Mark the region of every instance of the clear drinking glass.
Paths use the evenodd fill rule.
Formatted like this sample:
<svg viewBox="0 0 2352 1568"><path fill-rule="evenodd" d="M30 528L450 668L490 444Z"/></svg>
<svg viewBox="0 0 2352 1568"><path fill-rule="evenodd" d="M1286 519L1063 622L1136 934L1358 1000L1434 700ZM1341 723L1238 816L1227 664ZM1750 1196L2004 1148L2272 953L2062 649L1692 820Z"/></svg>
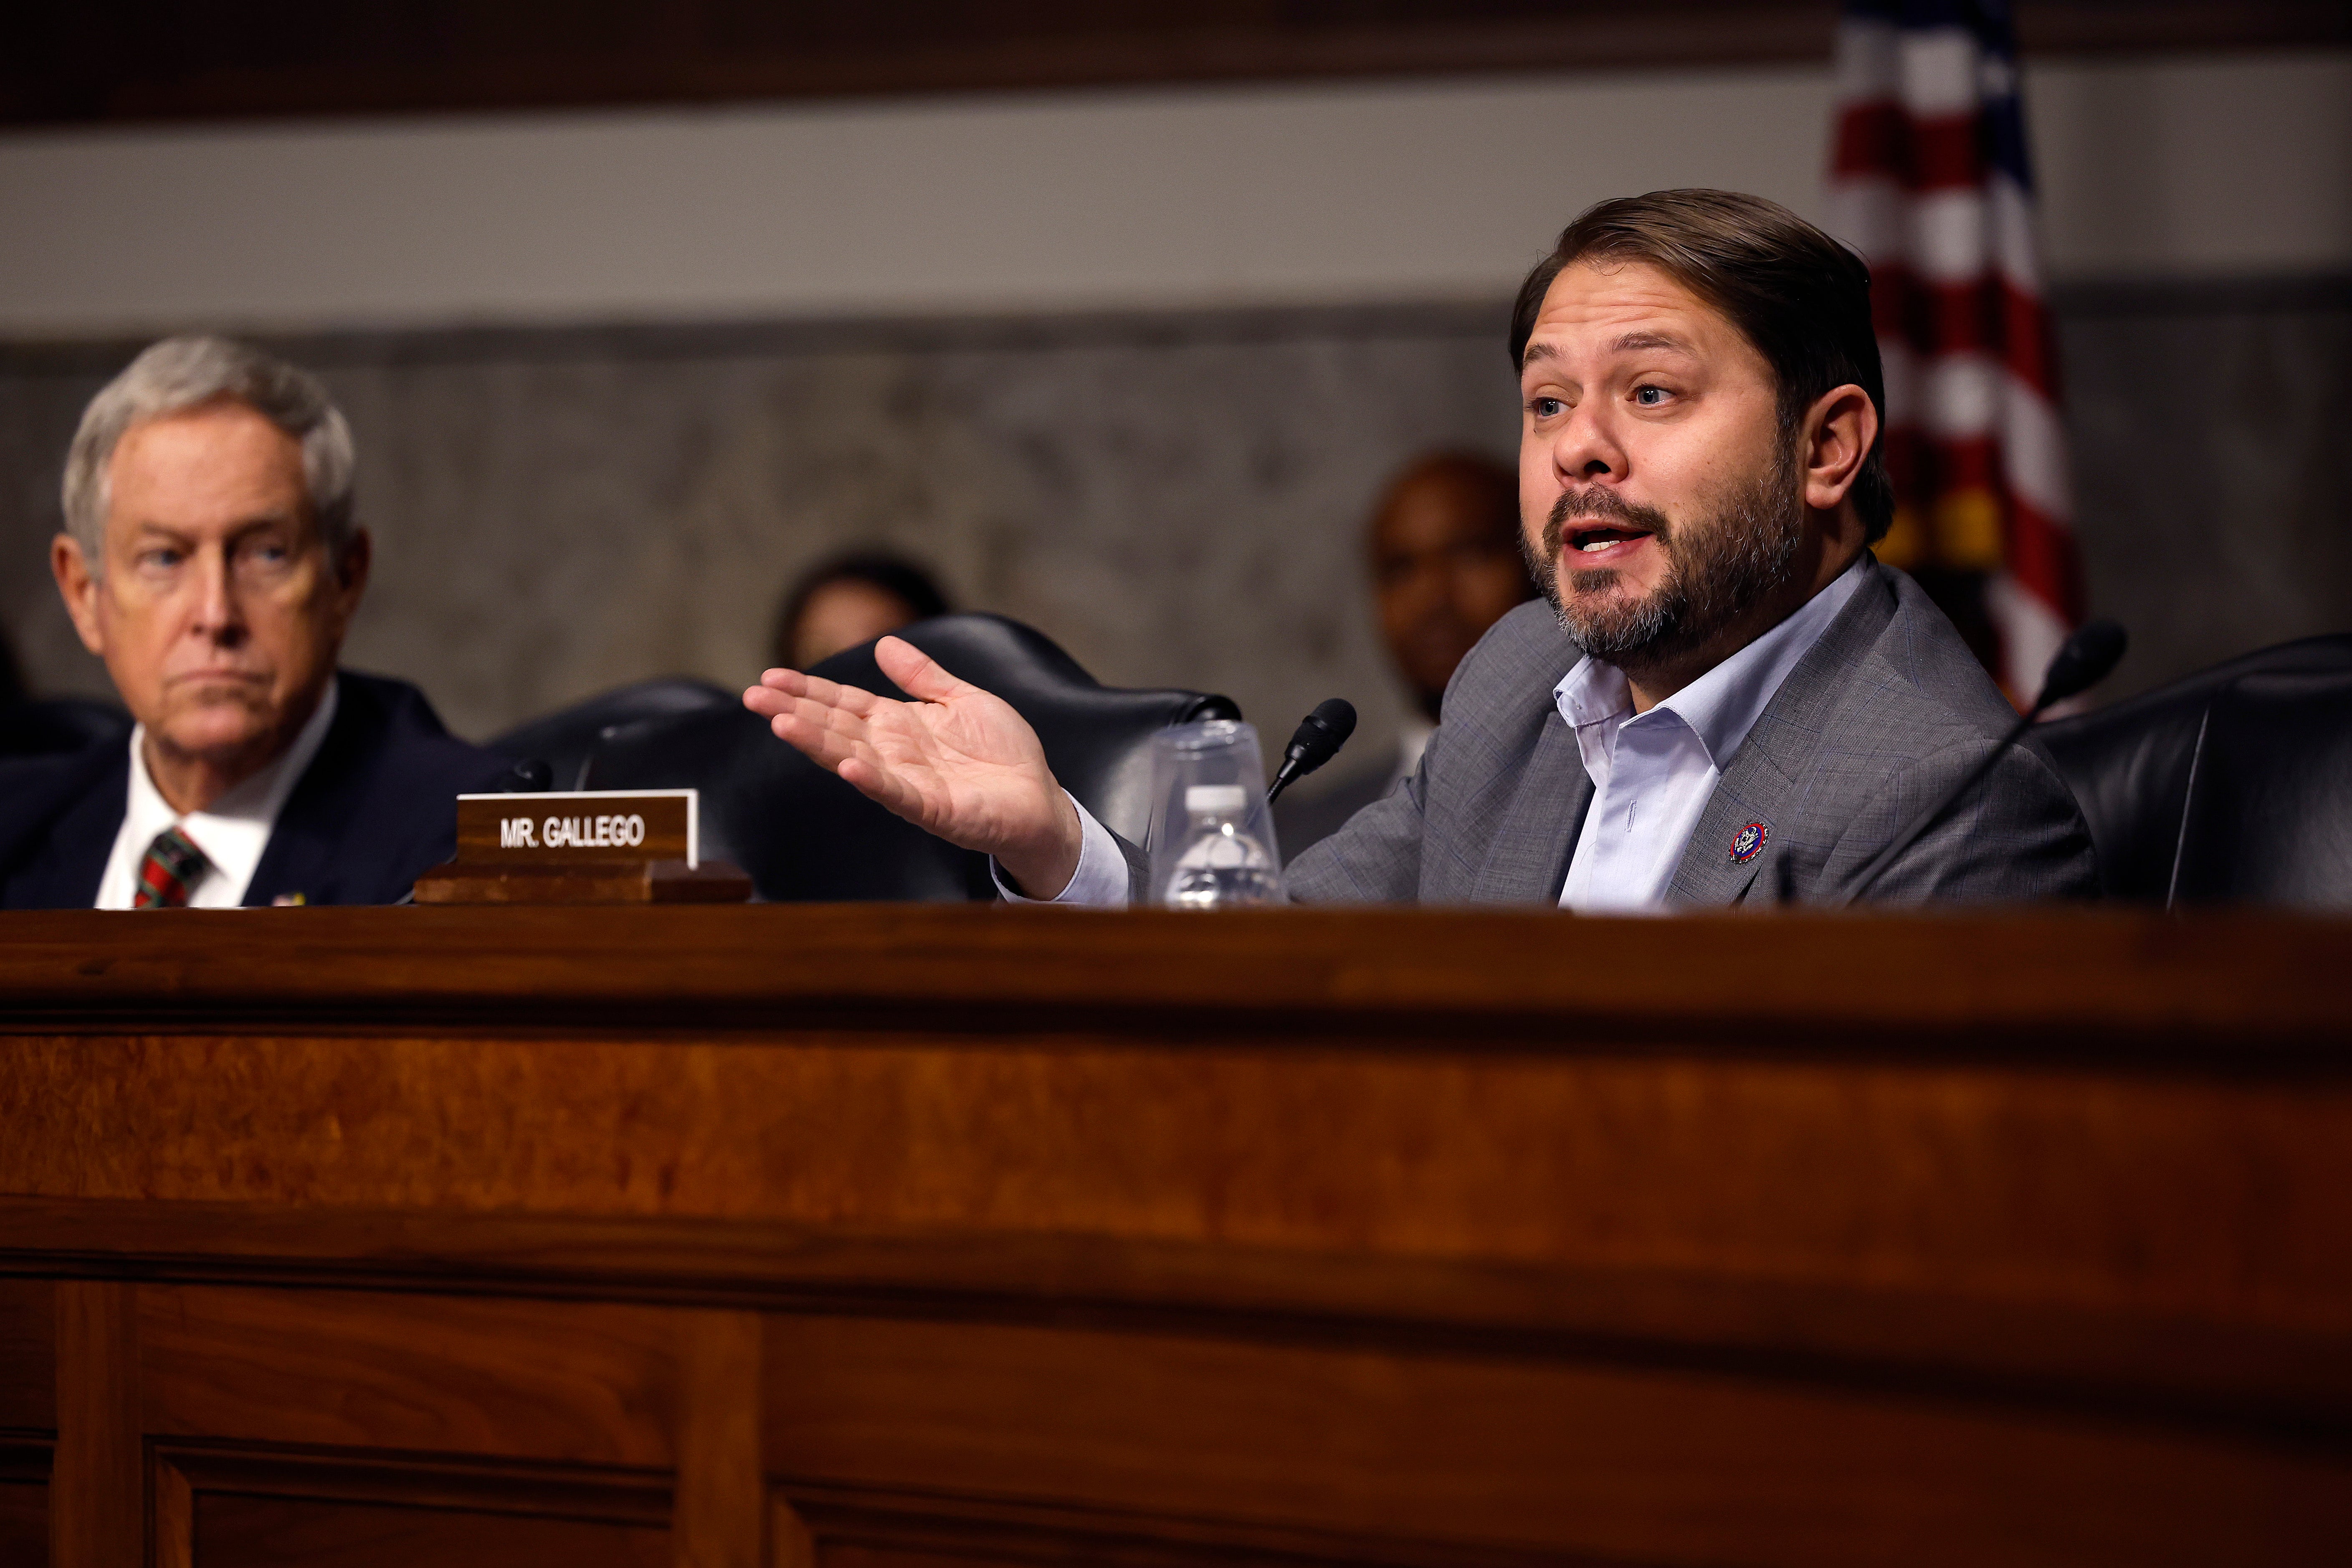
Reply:
<svg viewBox="0 0 2352 1568"><path fill-rule="evenodd" d="M1270 812L1265 802L1265 775L1256 731L1244 721L1215 720L1168 728L1153 738L1153 810L1148 841L1153 902L1174 908L1213 908L1279 904L1285 900L1279 853Z"/></svg>

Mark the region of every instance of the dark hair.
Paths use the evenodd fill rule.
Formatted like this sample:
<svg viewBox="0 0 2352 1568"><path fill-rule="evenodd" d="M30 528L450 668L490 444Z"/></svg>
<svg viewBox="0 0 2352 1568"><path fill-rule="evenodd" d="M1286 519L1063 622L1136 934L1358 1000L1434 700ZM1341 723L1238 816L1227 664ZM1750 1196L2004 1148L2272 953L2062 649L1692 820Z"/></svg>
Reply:
<svg viewBox="0 0 2352 1568"><path fill-rule="evenodd" d="M771 639L780 663L790 664L794 630L810 600L822 588L842 581L862 582L896 596L914 612L913 620L923 620L948 613L952 607L928 570L903 557L879 550L856 550L826 559L800 577L782 602Z"/></svg>
<svg viewBox="0 0 2352 1568"><path fill-rule="evenodd" d="M1682 189L1605 201L1588 208L1563 230L1553 250L1527 276L1514 305L1509 348L1517 374L1548 291L1561 269L1586 257L1652 264L1722 312L1767 361L1776 379L1778 412L1784 437L1793 440L1806 408L1835 386L1861 385L1880 414L1880 433L1849 491L1871 543L1882 538L1892 524L1895 501L1884 457L1885 414L1883 372L1872 316L1868 267L1853 251L1777 203L1751 195L1707 189Z"/></svg>

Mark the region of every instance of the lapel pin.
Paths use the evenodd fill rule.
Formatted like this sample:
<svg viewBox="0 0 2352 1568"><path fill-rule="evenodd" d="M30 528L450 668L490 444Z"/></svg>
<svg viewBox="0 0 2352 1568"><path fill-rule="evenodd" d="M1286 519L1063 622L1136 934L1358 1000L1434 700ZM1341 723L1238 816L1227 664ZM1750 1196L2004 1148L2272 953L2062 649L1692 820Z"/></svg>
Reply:
<svg viewBox="0 0 2352 1568"><path fill-rule="evenodd" d="M1745 863L1750 862L1760 852L1769 836L1769 826L1759 821L1751 821L1741 827L1734 836L1729 845L1729 859L1734 863Z"/></svg>

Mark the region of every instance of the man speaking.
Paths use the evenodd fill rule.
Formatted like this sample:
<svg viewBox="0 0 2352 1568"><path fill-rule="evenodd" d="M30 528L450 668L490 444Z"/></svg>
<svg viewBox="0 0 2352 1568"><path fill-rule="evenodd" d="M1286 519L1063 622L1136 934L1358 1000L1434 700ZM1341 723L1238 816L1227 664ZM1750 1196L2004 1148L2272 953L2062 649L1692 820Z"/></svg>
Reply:
<svg viewBox="0 0 2352 1568"><path fill-rule="evenodd" d="M1544 597L1501 620L1457 670L1417 772L1289 868L1293 895L1314 900L1554 903L1593 911L1731 904L1760 889L1837 900L1915 814L1991 753L2014 716L1952 627L1911 580L1868 552L1892 522L1892 495L1878 448L1885 397L1864 263L1781 206L1749 195L1689 189L1602 203L1578 217L1519 290L1509 344L1521 391L1521 541ZM778 669L744 699L785 738L893 810L960 844L991 852L1013 895L1092 904L1124 904L1136 887L1132 854L1055 784L1034 737L1008 706L888 639L877 659L914 702L902 704ZM1868 885L1875 901L2030 899L2093 891L2089 833L2065 786L2032 750L2011 746L1985 779Z"/></svg>
<svg viewBox="0 0 2352 1568"><path fill-rule="evenodd" d="M66 756L10 764L0 777L0 906L110 908L392 903L453 851L456 794L491 786L505 764L447 736L420 693L402 683L336 672L336 653L368 580L370 538L352 524L353 446L347 423L310 375L243 345L215 338L178 338L153 344L89 404L69 452L63 491L67 530L52 544L52 570L81 639L101 659L136 724L128 748L116 739Z"/></svg>

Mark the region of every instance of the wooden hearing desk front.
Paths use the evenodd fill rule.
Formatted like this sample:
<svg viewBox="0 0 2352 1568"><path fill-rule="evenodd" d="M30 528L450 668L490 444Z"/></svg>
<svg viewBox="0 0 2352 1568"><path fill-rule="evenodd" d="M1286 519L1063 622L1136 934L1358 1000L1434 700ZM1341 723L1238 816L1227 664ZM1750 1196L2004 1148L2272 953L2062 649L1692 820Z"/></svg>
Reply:
<svg viewBox="0 0 2352 1568"><path fill-rule="evenodd" d="M0 916L0 1562L101 1565L922 1564L1031 1563L2132 1563L2352 1560L2352 925L2261 916L1714 917L1635 923L1467 913L1290 912L1212 916L873 906L315 910Z"/></svg>

